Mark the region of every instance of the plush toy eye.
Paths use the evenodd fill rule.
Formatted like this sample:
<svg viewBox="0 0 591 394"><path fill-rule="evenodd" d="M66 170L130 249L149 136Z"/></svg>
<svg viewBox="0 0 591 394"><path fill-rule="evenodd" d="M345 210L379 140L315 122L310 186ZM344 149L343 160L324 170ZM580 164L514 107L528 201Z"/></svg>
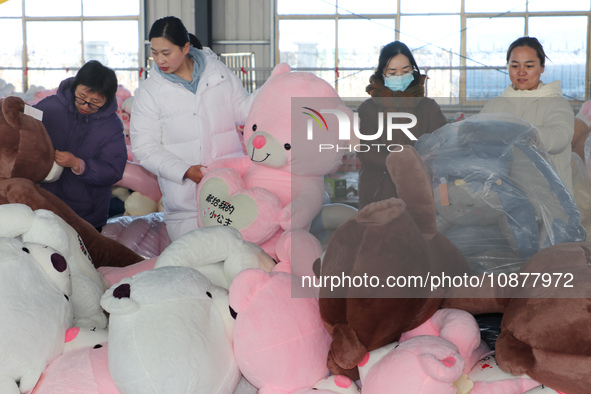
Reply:
<svg viewBox="0 0 591 394"><path fill-rule="evenodd" d="M206 292L206 295L210 298L212 298L212 294L210 292Z"/></svg>
<svg viewBox="0 0 591 394"><path fill-rule="evenodd" d="M237 316L237 312L235 312L235 311L230 305L229 307L230 313L233 319L235 320Z"/></svg>
<svg viewBox="0 0 591 394"><path fill-rule="evenodd" d="M316 277L316 278L320 278L321 274L321 260L322 259L318 258L314 261L313 266L313 271Z"/></svg>
<svg viewBox="0 0 591 394"><path fill-rule="evenodd" d="M115 288L113 292L113 297L117 298L118 299L126 298L130 298L130 290L131 292L130 284L126 283L124 283Z"/></svg>
<svg viewBox="0 0 591 394"><path fill-rule="evenodd" d="M289 150L291 149L291 145L288 143L284 144L284 146L285 150Z"/></svg>
<svg viewBox="0 0 591 394"><path fill-rule="evenodd" d="M254 131L258 130L257 129L257 125L255 124L253 124L252 129Z"/></svg>
<svg viewBox="0 0 591 394"><path fill-rule="evenodd" d="M93 349L98 349L102 348L102 345L98 344L94 346Z"/></svg>
<svg viewBox="0 0 591 394"><path fill-rule="evenodd" d="M60 272L64 272L67 268L67 264L65 258L59 254L55 253L53 253L50 259L53 266L56 271Z"/></svg>
<svg viewBox="0 0 591 394"><path fill-rule="evenodd" d="M22 250L26 253L30 253L29 249L25 247L22 247Z"/></svg>

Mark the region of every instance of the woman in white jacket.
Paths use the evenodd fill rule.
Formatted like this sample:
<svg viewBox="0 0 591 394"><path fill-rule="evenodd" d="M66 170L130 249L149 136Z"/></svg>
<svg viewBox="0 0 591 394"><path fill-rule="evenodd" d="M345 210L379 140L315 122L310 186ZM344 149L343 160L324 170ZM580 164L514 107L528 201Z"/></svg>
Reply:
<svg viewBox="0 0 591 394"><path fill-rule="evenodd" d="M197 185L203 177L200 169L217 159L239 156L243 154L241 141L235 125L244 124L252 99L235 74L225 66L209 48L202 48L196 37L189 34L179 18L168 16L153 22L149 35L153 59L156 66L145 81L140 86L134 98L131 117L130 136L133 153L143 167L156 175L163 195L164 216L169 236L173 240L198 226L197 216L198 204L196 197Z"/></svg>
<svg viewBox="0 0 591 394"><path fill-rule="evenodd" d="M507 52L507 64L511 83L500 96L489 101L482 109L480 113L513 113L536 127L540 138L560 177L569 191L573 194L572 171L570 166L571 160L571 143L574 132L574 111L561 92L560 80L545 84L539 80L544 70L546 56L543 47L535 37L521 37L512 43Z"/></svg>

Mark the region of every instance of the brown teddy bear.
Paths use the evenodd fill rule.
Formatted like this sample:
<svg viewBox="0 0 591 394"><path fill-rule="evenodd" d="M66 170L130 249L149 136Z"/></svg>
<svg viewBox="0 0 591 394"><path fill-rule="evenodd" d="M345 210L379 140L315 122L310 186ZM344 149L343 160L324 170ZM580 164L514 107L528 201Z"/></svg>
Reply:
<svg viewBox="0 0 591 394"><path fill-rule="evenodd" d="M476 315L484 313L503 313L500 333L495 344L496 358L500 369L517 375L525 374L550 388L571 394L588 394L591 383L591 336L588 331L591 326L591 241L558 244L541 250L528 259L517 273L496 275L484 274L483 286L477 289L454 289L442 303L442 307L462 309Z"/></svg>
<svg viewBox="0 0 591 394"><path fill-rule="evenodd" d="M126 266L144 259L123 245L100 234L92 225L81 218L68 206L56 196L40 187L38 183L44 180L51 171L54 161L54 149L51 141L42 122L28 115L24 115L25 105L23 100L17 97L8 97L0 101L1 110L0 117L0 204L19 203L29 205L33 210L44 209L52 211L62 218L75 229L83 241L96 267L103 266Z"/></svg>
<svg viewBox="0 0 591 394"><path fill-rule="evenodd" d="M357 367L368 352L398 340L401 334L418 326L430 318L441 305L444 286L432 286L440 283L428 279L434 276L462 276L469 271L469 265L459 250L436 229L434 197L426 167L413 147L405 146L402 152L389 154L386 164L391 177L397 187L399 198L393 198L369 204L338 228L329 242L322 262L315 263L316 274L328 285L321 287L319 303L322 319L333 340L328 357L328 366L333 374L343 374L355 380L359 377ZM335 288L336 278L342 279L344 283ZM351 285L345 283L351 278ZM398 282L393 286L394 277Z"/></svg>

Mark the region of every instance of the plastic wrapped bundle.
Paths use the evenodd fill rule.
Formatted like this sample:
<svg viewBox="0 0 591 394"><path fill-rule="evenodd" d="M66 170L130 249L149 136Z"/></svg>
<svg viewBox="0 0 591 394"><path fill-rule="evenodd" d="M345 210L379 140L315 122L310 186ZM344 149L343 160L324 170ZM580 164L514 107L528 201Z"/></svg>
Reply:
<svg viewBox="0 0 591 394"><path fill-rule="evenodd" d="M525 260L541 249L555 244L585 240L586 232L581 223L581 216L572 197L557 174L547 154L542 148L535 127L511 114L479 114L462 121L446 125L430 134L422 135L415 145L431 176L437 214L437 229L449 238L462 252L476 273L489 272L516 272Z"/></svg>
<svg viewBox="0 0 591 394"><path fill-rule="evenodd" d="M110 218L101 231L102 235L115 240L126 246L144 258L148 259L159 256L161 253L171 242L166 229L162 212L155 212L141 216L122 216L114 218Z"/></svg>

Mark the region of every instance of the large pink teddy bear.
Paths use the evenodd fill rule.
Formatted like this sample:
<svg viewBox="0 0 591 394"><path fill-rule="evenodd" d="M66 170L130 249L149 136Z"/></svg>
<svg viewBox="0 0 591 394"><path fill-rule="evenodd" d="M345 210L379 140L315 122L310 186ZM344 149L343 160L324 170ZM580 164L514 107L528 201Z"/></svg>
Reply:
<svg viewBox="0 0 591 394"><path fill-rule="evenodd" d="M291 393L308 388L312 388L318 381L329 375L326 360L330 345L331 339L321 320L317 300L310 289L302 289L294 286L292 295L292 282L301 280L286 272L278 271L268 272L258 269L248 269L239 273L231 283L229 292L230 306L236 313L236 321L234 327L234 353L240 370L245 378L263 394L280 393Z"/></svg>
<svg viewBox="0 0 591 394"><path fill-rule="evenodd" d="M244 127L244 138L247 156L216 161L207 168L198 189L199 223L201 227L216 225L230 225L241 231L244 240L260 245L273 259L277 257L276 246L281 235L292 230L308 231L312 221L320 211L325 197L324 176L337 169L340 164L351 129L352 111L346 107L332 86L312 73L292 72L288 64L282 63L275 67L270 77L257 93ZM309 246L318 242L312 235L304 237ZM309 247L300 243L301 249ZM345 121L341 130L341 118Z"/></svg>

